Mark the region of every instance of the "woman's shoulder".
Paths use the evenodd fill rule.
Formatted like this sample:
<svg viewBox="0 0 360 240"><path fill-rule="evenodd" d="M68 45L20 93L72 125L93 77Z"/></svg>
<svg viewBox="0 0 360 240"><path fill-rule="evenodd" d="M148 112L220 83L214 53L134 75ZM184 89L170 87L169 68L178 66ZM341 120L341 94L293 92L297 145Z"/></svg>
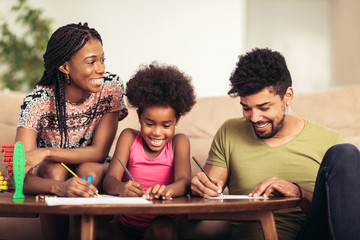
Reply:
<svg viewBox="0 0 360 240"><path fill-rule="evenodd" d="M112 73L106 72L103 79L104 79L102 87L102 91L104 95L114 95L121 98L124 93L124 85L122 81L118 75ZM119 99L115 99L119 101L121 100Z"/></svg>
<svg viewBox="0 0 360 240"><path fill-rule="evenodd" d="M26 103L40 103L52 101L55 101L55 97L54 90L50 87L46 86L36 85L31 93L27 94L23 102Z"/></svg>
<svg viewBox="0 0 360 240"><path fill-rule="evenodd" d="M122 81L120 77L119 76L119 75L113 73L107 72L104 75L104 83L105 87L107 85L111 85L115 84L117 85L122 84Z"/></svg>

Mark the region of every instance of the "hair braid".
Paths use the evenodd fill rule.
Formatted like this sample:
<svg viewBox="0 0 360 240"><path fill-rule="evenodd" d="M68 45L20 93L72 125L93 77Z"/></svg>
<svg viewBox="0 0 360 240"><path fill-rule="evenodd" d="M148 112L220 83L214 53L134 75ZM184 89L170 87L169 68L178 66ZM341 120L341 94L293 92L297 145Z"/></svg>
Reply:
<svg viewBox="0 0 360 240"><path fill-rule="evenodd" d="M56 106L56 112L59 132L61 137L60 147L68 148L68 134L66 120L65 81L64 75L58 68L71 58L75 54L92 38L96 38L102 43L101 35L93 28L88 27L87 23L83 24L80 23L76 24L69 24L59 28L53 33L48 42L46 51L43 56L45 69L42 78L36 85L54 85Z"/></svg>

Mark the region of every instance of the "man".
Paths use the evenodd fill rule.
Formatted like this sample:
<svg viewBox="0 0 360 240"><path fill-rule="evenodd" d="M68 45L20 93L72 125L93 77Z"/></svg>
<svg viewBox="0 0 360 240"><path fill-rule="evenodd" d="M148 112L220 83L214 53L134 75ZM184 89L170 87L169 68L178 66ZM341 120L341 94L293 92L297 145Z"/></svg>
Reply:
<svg viewBox="0 0 360 240"><path fill-rule="evenodd" d="M360 155L357 148L349 144L338 144L344 141L339 134L325 127L289 114L292 100L294 95L291 77L284 58L280 53L267 49L256 49L240 57L235 70L230 77L231 89L228 94L233 97L239 96L243 111L243 118L231 119L225 122L217 132L212 144L206 164L204 168L215 184L211 183L201 171L192 179L191 190L194 195L206 197L219 195L224 187L228 186L230 194L248 194L253 197L274 195L300 197L300 207L275 211L275 215L279 239L332 239L354 239L360 236L358 216L360 212L360 181L357 176L360 172ZM260 223L253 222L238 222L233 224L232 239L263 239ZM306 211L308 216L304 226Z"/></svg>

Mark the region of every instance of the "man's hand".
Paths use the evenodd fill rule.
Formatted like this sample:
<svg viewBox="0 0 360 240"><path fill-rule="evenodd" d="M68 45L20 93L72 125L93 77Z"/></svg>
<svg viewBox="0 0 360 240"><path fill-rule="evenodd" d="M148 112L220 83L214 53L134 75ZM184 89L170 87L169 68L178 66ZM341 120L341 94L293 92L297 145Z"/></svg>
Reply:
<svg viewBox="0 0 360 240"><path fill-rule="evenodd" d="M212 180L215 184L212 183L203 172L198 172L194 177L191 182L191 190L194 195L205 197L213 197L218 196L220 195L222 191L223 181L219 180L215 178L212 178Z"/></svg>
<svg viewBox="0 0 360 240"><path fill-rule="evenodd" d="M282 179L276 177L272 177L263 181L256 185L254 189L250 192L249 196L251 197L255 197L262 196L267 197L271 194L278 196L300 197L301 192L300 194L299 188L295 185L294 184Z"/></svg>

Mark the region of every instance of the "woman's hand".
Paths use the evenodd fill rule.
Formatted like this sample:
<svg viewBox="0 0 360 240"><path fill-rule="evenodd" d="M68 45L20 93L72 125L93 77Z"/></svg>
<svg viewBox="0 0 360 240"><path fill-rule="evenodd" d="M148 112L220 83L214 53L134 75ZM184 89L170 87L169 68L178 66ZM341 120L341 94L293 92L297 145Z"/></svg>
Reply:
<svg viewBox="0 0 360 240"><path fill-rule="evenodd" d="M62 182L54 186L54 189L51 191L55 194L59 196L76 197L91 197L98 193L98 191L96 187L85 180L78 177L73 177L63 182Z"/></svg>
<svg viewBox="0 0 360 240"><path fill-rule="evenodd" d="M33 150L27 151L25 153L25 175L33 168L34 168L37 166L46 159L48 149L42 148L38 148Z"/></svg>

